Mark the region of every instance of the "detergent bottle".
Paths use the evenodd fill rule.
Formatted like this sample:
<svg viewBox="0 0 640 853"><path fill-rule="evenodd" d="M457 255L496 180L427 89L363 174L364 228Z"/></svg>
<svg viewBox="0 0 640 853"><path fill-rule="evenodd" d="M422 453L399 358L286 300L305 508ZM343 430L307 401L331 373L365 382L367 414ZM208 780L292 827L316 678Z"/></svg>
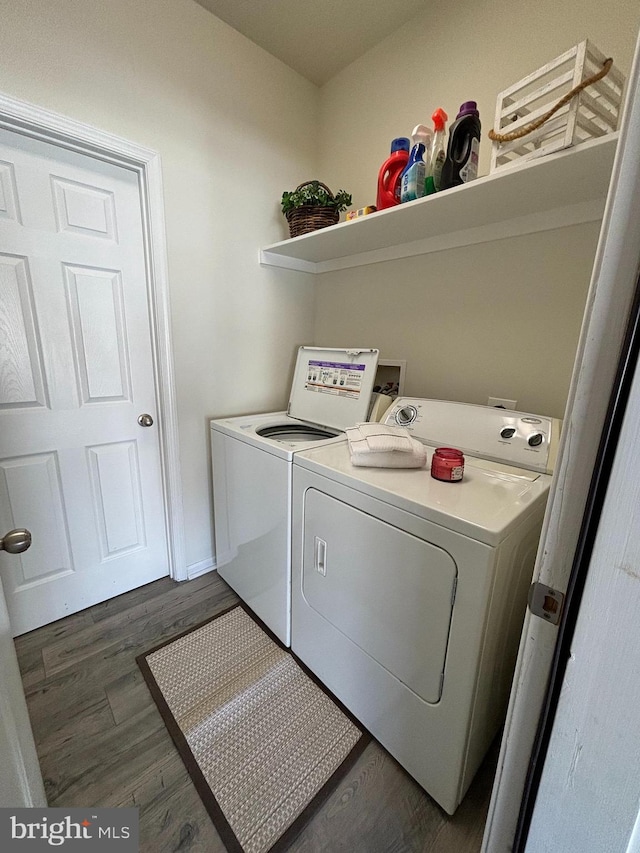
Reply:
<svg viewBox="0 0 640 853"><path fill-rule="evenodd" d="M405 136L393 140L391 144L391 152L389 157L382 165L379 172L376 204L377 210L388 208L400 203L400 181L402 173L408 161L410 142Z"/></svg>
<svg viewBox="0 0 640 853"><path fill-rule="evenodd" d="M412 132L413 146L406 166L401 176L400 198L402 203L414 200L423 196L425 192L426 165L424 157L428 159L432 134L430 129L423 125L417 125Z"/></svg>
<svg viewBox="0 0 640 853"><path fill-rule="evenodd" d="M430 194L441 189L441 179L443 166L446 158L447 143L446 142L446 122L448 118L447 113L441 108L437 108L432 115L432 120L434 124L434 133L430 159L426 174L425 185L425 194Z"/></svg>
<svg viewBox="0 0 640 853"><path fill-rule="evenodd" d="M451 125L445 162L442 170L441 189L445 189L471 181L477 176L478 162L478 155L481 127L477 105L475 101L469 101L462 104L455 122Z"/></svg>

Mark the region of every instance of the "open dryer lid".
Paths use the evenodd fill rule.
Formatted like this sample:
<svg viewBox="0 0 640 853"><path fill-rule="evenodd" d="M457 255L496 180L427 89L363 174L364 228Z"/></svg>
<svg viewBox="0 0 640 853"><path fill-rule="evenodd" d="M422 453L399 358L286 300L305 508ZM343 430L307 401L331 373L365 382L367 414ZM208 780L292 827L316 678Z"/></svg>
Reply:
<svg viewBox="0 0 640 853"><path fill-rule="evenodd" d="M348 349L338 348L320 348L301 346L298 352L287 412L289 416L311 423L343 430L366 420L376 373L379 350L359 348Z"/></svg>

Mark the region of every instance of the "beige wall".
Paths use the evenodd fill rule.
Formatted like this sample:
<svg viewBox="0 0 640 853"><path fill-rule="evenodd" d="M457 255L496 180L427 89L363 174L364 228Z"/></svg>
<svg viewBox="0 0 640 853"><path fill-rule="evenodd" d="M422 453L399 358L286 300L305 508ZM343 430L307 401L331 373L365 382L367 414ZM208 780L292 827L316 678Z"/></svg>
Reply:
<svg viewBox="0 0 640 853"><path fill-rule="evenodd" d="M158 151L163 159L171 303L188 560L196 569L212 559L212 529L208 451L208 418L215 416L279 408L284 404L295 345L312 342L313 285L306 276L263 269L258 265L258 247L287 236L278 203L282 192L314 173L315 141L305 130L317 122L318 89L190 0L0 0L1 91L88 123Z"/></svg>
<svg viewBox="0 0 640 853"><path fill-rule="evenodd" d="M346 340L381 348L381 357L406 359L405 394L486 404L489 396L514 399L521 410L562 417L591 267L598 230L597 224L499 241L322 275L319 290L315 337L330 346Z"/></svg>
<svg viewBox="0 0 640 853"><path fill-rule="evenodd" d="M556 232L489 244L322 276L317 292L315 338L330 345L350 339L381 347L383 357L407 359L407 393L484 403L489 395L515 399L522 408L562 417L598 233L591 224ZM489 0L461 0L454 4L428 4L429 9L336 76L321 89L321 178L335 189L344 187L353 193L356 207L375 202L377 172L394 136L409 135L417 123L428 123L435 107L443 106L453 120L462 101L477 99L484 133L492 126L497 94L587 36L627 74L629 70L640 20L638 0L567 2L543 0L534 4ZM479 172L489 172L490 141L483 135Z"/></svg>

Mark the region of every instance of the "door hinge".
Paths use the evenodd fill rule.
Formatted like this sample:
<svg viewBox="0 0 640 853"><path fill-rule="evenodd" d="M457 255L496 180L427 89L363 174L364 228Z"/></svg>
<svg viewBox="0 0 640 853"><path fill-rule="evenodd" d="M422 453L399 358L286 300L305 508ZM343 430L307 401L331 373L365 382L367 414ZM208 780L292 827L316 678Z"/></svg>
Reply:
<svg viewBox="0 0 640 853"><path fill-rule="evenodd" d="M528 605L531 612L546 621L556 625L559 623L565 597L563 593L555 589L538 582L533 582L530 587L528 597Z"/></svg>

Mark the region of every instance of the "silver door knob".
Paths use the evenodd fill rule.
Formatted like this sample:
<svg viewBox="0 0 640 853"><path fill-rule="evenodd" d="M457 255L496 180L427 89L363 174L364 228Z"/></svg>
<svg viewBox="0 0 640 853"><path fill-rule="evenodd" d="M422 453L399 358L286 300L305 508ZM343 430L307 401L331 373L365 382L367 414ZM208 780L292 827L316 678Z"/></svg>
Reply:
<svg viewBox="0 0 640 853"><path fill-rule="evenodd" d="M30 547L32 539L30 531L26 529L14 529L7 533L4 537L0 539L0 550L4 550L12 554L22 553Z"/></svg>
<svg viewBox="0 0 640 853"><path fill-rule="evenodd" d="M151 415L147 414L141 414L137 420L139 425L145 427L149 427L153 425L153 419Z"/></svg>

